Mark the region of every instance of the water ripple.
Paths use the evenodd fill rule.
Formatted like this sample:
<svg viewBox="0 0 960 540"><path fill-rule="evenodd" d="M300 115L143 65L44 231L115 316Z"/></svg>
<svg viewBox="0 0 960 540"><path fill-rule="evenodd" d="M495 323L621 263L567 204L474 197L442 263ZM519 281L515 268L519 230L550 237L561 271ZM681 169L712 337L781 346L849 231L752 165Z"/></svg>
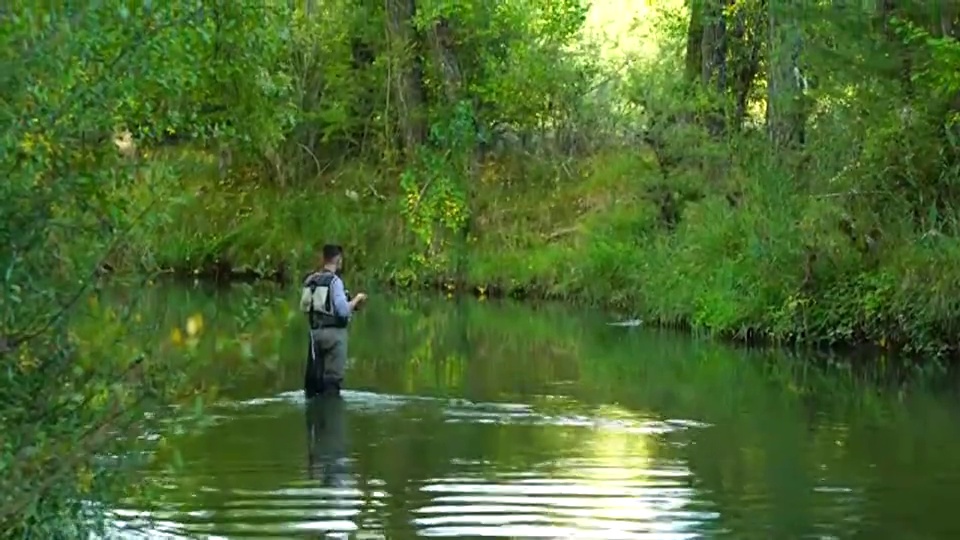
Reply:
<svg viewBox="0 0 960 540"><path fill-rule="evenodd" d="M168 508L149 515L131 510L115 510L114 516L129 538L183 538L201 535L208 538L255 537L286 537L308 533L387 533L381 519L391 511L409 515L410 534L421 536L487 536L525 538L650 538L677 539L697 537L719 515L703 502L697 502L693 489L683 483L690 472L671 470L647 470L648 481L591 481L578 477L547 477L533 471L500 475L493 479L470 476L440 477L422 481L418 489L425 501L401 510L389 505L398 503L385 490L375 489L365 492L355 487L332 488L302 483L272 490L234 489L220 494L219 503L196 501L192 508ZM149 534L138 536L130 527L145 529L149 523ZM622 471L624 478L637 475L636 471ZM372 518L371 512L379 513L381 518Z"/></svg>
<svg viewBox="0 0 960 540"><path fill-rule="evenodd" d="M606 429L643 434L660 434L692 428L700 429L710 427L706 423L682 419L657 420L638 418L610 418L604 415L566 414L549 414L537 411L534 406L526 404L495 402L474 402L466 400L423 396L394 395L360 391L343 391L343 397L354 413L370 412L385 413L415 403L430 403L442 406L442 413L448 423L503 424L528 424ZM250 409L269 404L286 403L306 403L301 391L291 391L273 396L218 404L210 416L220 421L229 420L231 416L217 412L242 409L245 416L254 416ZM263 415L271 415L270 411L264 410Z"/></svg>
<svg viewBox="0 0 960 540"><path fill-rule="evenodd" d="M718 513L697 506L693 489L676 481L634 482L612 481L587 481L581 478L540 477L521 480L503 479L492 481L475 478L435 478L424 483L420 491L429 495L429 502L412 511L419 534L425 536L488 536L526 538L656 538L673 539L697 537L701 533L705 524L717 519ZM663 478L686 476L674 471L647 471Z"/></svg>
<svg viewBox="0 0 960 540"><path fill-rule="evenodd" d="M289 392L266 398L219 404L211 411L234 438L224 442L212 427L209 436L202 436L202 445L252 445L249 452L228 452L221 460L189 464L186 471L153 470L148 473L160 500L149 514L131 506L113 511L117 535L132 538L233 538L237 537L284 538L322 534L332 537L370 538L424 536L487 536L525 538L681 539L702 535L719 516L692 488L692 474L684 462L663 456L651 461L643 449L645 439L706 426L692 421L651 419L623 410L586 411L569 406L547 408L515 403L480 403L457 399L387 395L346 390L343 403L351 418L390 418L413 427L431 416L440 425L459 424L450 435L464 428L483 431L548 426L558 434L596 433L594 447L556 454L527 456L526 466L509 465L498 454L451 455L422 477L403 470L378 478L383 462L369 462L371 448L389 444L389 438L365 448L350 447L338 439L345 435L334 431L328 445L318 449L323 471L318 477L304 462L302 450L277 454L256 432L240 426L255 425L266 429L280 418L299 416L304 402L301 392ZM405 407L413 407L406 414L398 412Z"/></svg>
<svg viewBox="0 0 960 540"><path fill-rule="evenodd" d="M236 489L228 490L205 490L207 496L193 502L189 510L184 506L154 510L150 514L127 509L118 509L113 512L117 527L124 532L124 536L139 537L129 529L138 528L147 532L145 537L187 538L202 535L207 538L255 537L288 537L305 533L351 533L359 529L358 518L364 508L377 508L376 499L386 496L383 492L364 493L354 487L287 486L274 490Z"/></svg>

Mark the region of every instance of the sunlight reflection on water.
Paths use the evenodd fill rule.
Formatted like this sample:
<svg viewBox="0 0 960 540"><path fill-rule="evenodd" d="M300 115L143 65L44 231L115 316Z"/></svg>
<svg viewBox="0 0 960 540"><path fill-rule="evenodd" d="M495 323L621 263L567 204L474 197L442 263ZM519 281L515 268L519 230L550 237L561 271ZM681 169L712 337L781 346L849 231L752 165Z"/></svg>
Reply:
<svg viewBox="0 0 960 540"><path fill-rule="evenodd" d="M215 470L193 470L185 477L165 478L159 470L150 474L175 493L179 482L188 483L197 495L178 504L162 503L149 514L129 508L114 510L113 537L146 538L185 538L201 535L207 538L300 536L309 533L339 533L352 537L439 536L488 536L524 538L690 538L719 515L696 499L690 480L691 473L682 462L650 459L648 438L704 426L698 422L645 419L630 412L605 410L603 416L542 411L531 405L507 403L476 403L463 400L398 396L346 391L343 400L351 415L378 415L386 418L401 407L422 404L446 423L462 426L456 429L526 429L589 430L593 433L578 454L546 460L533 469L499 468L493 459L449 458L446 476L405 479L414 495L390 494L384 479L357 474L357 449L333 462L340 469L336 482L325 485L311 480L280 480L269 487L271 469L287 479L295 466L271 455L246 455L243 462L218 463ZM224 404L211 411L222 425L304 408L301 392L288 392L274 396ZM404 498L406 531L392 531L398 498ZM224 489L215 485L222 475L230 475L232 488Z"/></svg>

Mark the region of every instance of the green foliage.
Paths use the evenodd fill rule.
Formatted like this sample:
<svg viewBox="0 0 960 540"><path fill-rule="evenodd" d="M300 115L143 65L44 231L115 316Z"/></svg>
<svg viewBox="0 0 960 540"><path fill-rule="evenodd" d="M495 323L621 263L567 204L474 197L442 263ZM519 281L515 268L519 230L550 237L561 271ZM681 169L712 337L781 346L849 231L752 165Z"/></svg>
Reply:
<svg viewBox="0 0 960 540"><path fill-rule="evenodd" d="M74 530L99 523L84 501L97 500L122 485L122 469L95 456L128 452L134 435L165 419L160 407L192 396L182 361L198 358L200 318L172 321L143 317L137 299L150 276L130 276L129 269L294 271L311 263L315 246L329 236L358 247L350 253L359 268L394 271L413 268L405 250L423 255L421 265L437 276L449 268L448 250L465 248L472 183L482 172L478 159L485 151L521 155L529 150L514 142L574 130L592 62L582 51L569 48L586 13L581 3L516 2L422 3L413 18L393 20L393 28L412 28L416 41L400 48L383 30L389 16L381 6L327 1L309 13L276 3L258 4L211 2L130 5L109 1L82 9L15 2L4 8L9 22L0 33L0 113L9 126L0 144L0 164L9 174L0 189L3 293L0 297L0 355L8 365L2 410L4 442L0 528L27 537ZM395 78L404 73L420 73L423 96L404 116L396 105ZM419 117L429 128L412 160L401 160L400 134ZM132 291L123 314L100 308L96 301L109 273L112 287ZM419 203L395 205L405 194L415 195Z"/></svg>
<svg viewBox="0 0 960 540"><path fill-rule="evenodd" d="M404 282L458 281L632 307L666 323L690 325L738 338L835 343L868 341L938 356L951 348L953 275L949 270L957 224L956 77L951 67L960 47L954 35L944 33L950 15L905 2L887 13L868 6L796 3L732 2L722 9L704 1L692 11L662 7L650 12L633 38L656 42L656 49L621 77L584 35L586 6L574 1L560 4L518 0L495 5L481 2L419 2L414 13L372 5L350 9L336 1L293 16L284 53L271 53L274 79L289 81L296 113L281 145L259 154L263 161L235 168L222 185L211 171L195 177L190 191L205 191L162 227L164 242L144 235L145 261L194 272L228 261L230 267L304 266L323 236L354 245L362 269ZM264 106L265 124L288 126L274 102ZM723 18L726 49L712 41ZM755 30L777 24L774 34Z"/></svg>
<svg viewBox="0 0 960 540"><path fill-rule="evenodd" d="M474 145L473 115L468 102L459 102L450 119L434 125L430 135L432 146L422 148L417 162L401 175L400 186L404 196L401 212L424 251L414 253L411 261L414 269L426 267L433 271L444 268L447 263L442 256L451 250L446 234L459 235L466 227L469 209L464 184L469 181L471 149Z"/></svg>
<svg viewBox="0 0 960 540"><path fill-rule="evenodd" d="M697 64L692 81L685 67L690 15L663 10L653 24L662 52L631 72L631 95L642 115L624 121L638 127L653 152L606 149L564 171L564 184L542 184L529 175L513 187L490 187L479 172L469 204L473 237L467 281L497 287L630 307L664 323L688 325L735 338L835 344L866 342L901 349L921 358L941 358L954 351L956 264L957 170L955 62L960 40L942 32L944 13L933 20L908 5L901 13L878 14L870 9L820 4L778 8L771 16L756 2L735 2L724 14L733 33L739 23L764 26L772 16L804 38L795 72L802 106L791 119L764 126L770 84L786 84L773 62L794 60L770 56L766 36L747 31L731 35L727 57L728 86L704 83ZM785 122L799 122L801 140L787 151L770 142L766 130L783 128ZM719 133L711 119L719 107L725 119ZM450 276L454 269L433 268L433 272Z"/></svg>
<svg viewBox="0 0 960 540"><path fill-rule="evenodd" d="M101 457L121 452L158 418L143 412L179 399L185 391L185 376L159 356L157 325L138 322L137 294L146 279L117 273L114 285L128 289L132 296L122 312L83 306L103 286L103 274L126 255L140 253L129 242L164 222L183 193L174 186L193 168L181 160L145 165L125 128L156 141L173 135L201 141L210 137L245 148L274 145L285 129L291 109L287 104L288 78L262 70L262 63L284 48L284 11L265 6L185 2L131 6L123 2L102 2L82 8L15 2L4 7L4 24L0 32L0 116L7 127L0 139L0 164L6 175L0 189L0 359L5 364L0 429L4 433L0 461L0 530L5 537L81 537L84 528L100 526L88 503L114 490L120 468Z"/></svg>
<svg viewBox="0 0 960 540"><path fill-rule="evenodd" d="M606 137L605 110L591 92L601 68L592 49L579 39L587 7L578 0L558 4L519 0L495 5L482 2L419 2L409 19L375 5L358 7L351 3L325 3L308 14L300 10L292 17L285 53L264 64L275 71L274 79L291 81L290 93L298 111L280 146L246 154L261 162L233 166L225 182L213 186L213 171L201 174L191 185L210 192L181 211L166 231L191 228L191 240L176 232L159 246L146 245L147 260L178 269L197 270L226 259L232 267L265 265L250 249L277 256L290 265L313 258L309 252L325 235L351 240L379 234L382 229L396 230L395 218L402 219L407 233L389 238L413 254L405 258L406 272L440 272L450 261L448 250L462 252L471 220L470 201L473 185L490 159L512 161L522 167L533 151L541 165L566 160ZM373 224L365 218L369 207L394 198L400 211ZM284 242L263 229L262 217L276 223L268 228L295 237L313 236L310 242ZM417 148L407 149L400 142L406 132L423 132ZM195 224L201 210L225 225ZM275 127L281 123L276 104L264 105ZM241 198L248 211L235 215L227 208ZM326 194L313 212L306 209L319 190ZM421 89L408 96L399 89L406 84ZM402 42L398 34L410 29L411 42ZM359 167L369 176L365 180L353 174ZM267 210L264 198L281 203ZM303 196L285 191L290 188L302 189ZM354 213L354 201L363 209Z"/></svg>
<svg viewBox="0 0 960 540"><path fill-rule="evenodd" d="M0 525L7 526L14 511L32 511L25 535L80 517L79 501L110 489L113 477L92 457L106 442L82 434L83 425L124 434L146 426L137 413L183 397L185 380L168 362L151 362L172 323L137 325L134 297L128 314L98 312L91 320L105 331L78 330L77 308L113 269L117 286L139 287L126 271L235 272L297 276L314 262L316 246L329 238L351 246L352 268L403 282L472 284L482 289L570 298L642 312L647 318L738 338L831 343L871 342L933 357L953 352L957 324L959 155L956 15L903 2L890 11L824 2L762 2L694 3L692 10L659 7L642 21L647 31L619 37L655 42L656 53L629 59L627 73L609 63L586 31L589 9L581 0L437 1L362 4L338 0L290 10L287 3L176 2L135 7L113 1L80 10L11 3L0 36L0 117L9 127L0 138L0 166L9 173L0 188L0 355L8 366L3 403L4 452ZM63 448L73 446L78 460L48 474ZM20 479L44 472L43 478L74 478L29 489ZM118 385L141 356L151 373ZM190 357L190 341L182 333L168 358Z"/></svg>

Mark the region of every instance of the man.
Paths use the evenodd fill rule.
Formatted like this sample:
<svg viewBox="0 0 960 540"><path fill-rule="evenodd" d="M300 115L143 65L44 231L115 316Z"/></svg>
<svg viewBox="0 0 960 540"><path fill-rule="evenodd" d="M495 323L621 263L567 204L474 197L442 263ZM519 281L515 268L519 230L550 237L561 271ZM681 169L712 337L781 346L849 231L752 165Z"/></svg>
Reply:
<svg viewBox="0 0 960 540"><path fill-rule="evenodd" d="M343 265L343 251L340 246L327 244L322 249L322 269L311 274L304 280L300 303L301 310L308 315L310 340L305 372L304 388L307 399L323 394L338 395L342 384L347 356L347 328L354 310L366 300L367 296L361 292L350 300L340 275Z"/></svg>

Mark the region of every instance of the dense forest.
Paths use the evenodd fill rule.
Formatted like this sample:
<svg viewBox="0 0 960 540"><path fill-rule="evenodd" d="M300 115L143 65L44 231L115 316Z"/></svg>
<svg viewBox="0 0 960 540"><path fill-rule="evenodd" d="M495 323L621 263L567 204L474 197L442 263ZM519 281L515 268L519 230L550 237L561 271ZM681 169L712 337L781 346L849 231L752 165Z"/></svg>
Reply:
<svg viewBox="0 0 960 540"><path fill-rule="evenodd" d="M699 0L637 3L638 20L614 37L599 35L593 19L621 20L628 3L590 6L580 0L425 0L265 2L188 1L39 4L15 0L0 7L0 114L6 127L0 145L0 273L0 354L6 366L2 405L0 528L35 538L60 527L82 527L92 507L78 502L117 487L117 475L99 474L108 464L90 457L150 421L141 412L189 395L177 365L149 361L159 344L155 329L137 327L134 312L105 314L94 341L79 339L73 315L105 281L138 287L160 271L293 276L314 263L317 245L332 238L348 246L352 271L403 286L443 285L519 295L559 296L631 310L651 321L690 326L741 339L843 344L869 343L905 351L929 362L955 353L960 283L960 212L960 10L956 3L897 0L842 2L783 0ZM134 332L143 339L121 349L117 343Z"/></svg>

